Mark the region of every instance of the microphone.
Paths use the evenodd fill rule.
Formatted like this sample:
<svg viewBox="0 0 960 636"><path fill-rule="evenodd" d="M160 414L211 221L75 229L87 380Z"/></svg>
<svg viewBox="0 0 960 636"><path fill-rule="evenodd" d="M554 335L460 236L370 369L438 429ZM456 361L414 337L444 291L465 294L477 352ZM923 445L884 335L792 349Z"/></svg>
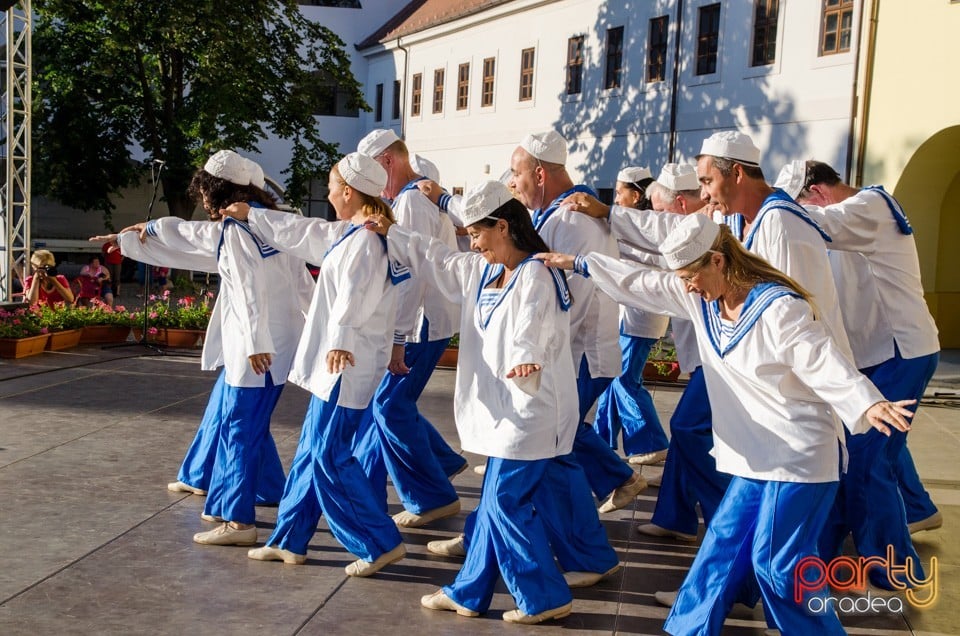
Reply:
<svg viewBox="0 0 960 636"><path fill-rule="evenodd" d="M155 166L161 166L165 165L166 161L159 159L156 158L152 159L147 159L142 161L142 165L146 167Z"/></svg>

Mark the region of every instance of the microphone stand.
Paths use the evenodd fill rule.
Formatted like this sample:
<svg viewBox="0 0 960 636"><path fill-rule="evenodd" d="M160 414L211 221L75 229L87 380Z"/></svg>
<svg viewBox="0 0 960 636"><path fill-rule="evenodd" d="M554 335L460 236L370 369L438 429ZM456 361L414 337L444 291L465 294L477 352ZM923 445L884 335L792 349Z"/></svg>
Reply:
<svg viewBox="0 0 960 636"><path fill-rule="evenodd" d="M164 355L165 351L163 346L156 343L149 343L147 340L149 324L147 311L152 271L152 266L144 263L144 271L142 313L142 332L139 340L132 343L122 343L102 346L102 349L108 349L132 346L142 346L158 354ZM151 163L151 174L152 190L151 199L147 211L145 222L149 223L152 219L152 215L160 183L160 177L165 166L165 160L154 159Z"/></svg>

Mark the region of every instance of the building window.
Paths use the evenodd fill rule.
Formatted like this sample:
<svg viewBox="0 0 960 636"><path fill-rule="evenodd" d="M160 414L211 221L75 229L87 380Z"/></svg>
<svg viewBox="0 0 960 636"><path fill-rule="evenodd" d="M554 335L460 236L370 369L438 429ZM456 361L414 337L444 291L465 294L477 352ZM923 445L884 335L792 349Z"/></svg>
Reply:
<svg viewBox="0 0 960 636"><path fill-rule="evenodd" d="M452 190L452 194L454 195L458 195L462 196L464 192L464 188L462 187L453 187Z"/></svg>
<svg viewBox="0 0 960 636"><path fill-rule="evenodd" d="M494 102L494 85L495 63L495 58L485 58L483 62L483 72L481 98L481 107L487 107L492 106Z"/></svg>
<svg viewBox="0 0 960 636"><path fill-rule="evenodd" d="M846 52L850 51L853 10L853 0L824 0L823 7L820 52L821 56Z"/></svg>
<svg viewBox="0 0 960 636"><path fill-rule="evenodd" d="M311 81L301 89L311 93L315 101L315 115L320 116L350 117L354 118L359 117L359 106L354 93L350 88L341 87L331 75L325 72L316 72L311 75Z"/></svg>
<svg viewBox="0 0 960 636"><path fill-rule="evenodd" d="M458 70L457 97L457 101L456 110L466 110L468 106L469 96L469 85L470 63L464 63L459 65Z"/></svg>
<svg viewBox="0 0 960 636"><path fill-rule="evenodd" d="M393 119L400 119L401 99L401 80L395 80L393 84L392 118Z"/></svg>
<svg viewBox="0 0 960 636"><path fill-rule="evenodd" d="M720 22L720 3L699 7L699 20L695 75L705 75L715 73L717 69L717 60Z"/></svg>
<svg viewBox="0 0 960 636"><path fill-rule="evenodd" d="M418 73L412 76L411 105L411 116L415 117L421 115L422 93L422 74Z"/></svg>
<svg viewBox="0 0 960 636"><path fill-rule="evenodd" d="M608 29L607 34L605 88L608 89L619 88L621 84L623 53L623 44L624 26Z"/></svg>
<svg viewBox="0 0 960 636"><path fill-rule="evenodd" d="M599 200L606 205L613 205L615 196L615 190L612 188L599 188L597 191Z"/></svg>
<svg viewBox="0 0 960 636"><path fill-rule="evenodd" d="M568 38L568 49L566 71L566 95L581 94L582 86L584 36L580 35Z"/></svg>
<svg viewBox="0 0 960 636"><path fill-rule="evenodd" d="M383 110L384 88L383 82L376 85L375 108L375 121L380 123L383 119Z"/></svg>
<svg viewBox="0 0 960 636"><path fill-rule="evenodd" d="M774 64L776 52L777 29L779 0L755 0L753 39L752 66L760 66Z"/></svg>
<svg viewBox="0 0 960 636"><path fill-rule="evenodd" d="M444 89L445 69L436 69L434 72L434 83L433 98L432 113L437 114L443 112L443 99Z"/></svg>
<svg viewBox="0 0 960 636"><path fill-rule="evenodd" d="M521 65L519 95L519 101L527 101L532 100L533 96L535 49L533 48L522 49L521 56Z"/></svg>
<svg viewBox="0 0 960 636"><path fill-rule="evenodd" d="M649 25L646 82L664 81L665 77L669 21L669 16L661 16L650 20Z"/></svg>

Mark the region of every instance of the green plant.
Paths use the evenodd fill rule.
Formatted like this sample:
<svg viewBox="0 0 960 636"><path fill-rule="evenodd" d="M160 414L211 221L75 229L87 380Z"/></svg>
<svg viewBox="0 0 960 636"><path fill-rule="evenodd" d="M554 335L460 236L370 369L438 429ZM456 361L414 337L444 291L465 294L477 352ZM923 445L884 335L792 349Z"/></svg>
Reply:
<svg viewBox="0 0 960 636"><path fill-rule="evenodd" d="M211 302L214 295L211 291L201 296L185 296L177 300L175 304L169 290L165 290L161 295L151 295L149 299L150 303L147 308L149 326L156 328L194 329L201 330L206 329L211 315Z"/></svg>
<svg viewBox="0 0 960 636"><path fill-rule="evenodd" d="M48 329L40 324L40 315L36 308L19 308L12 311L0 309L0 338L22 338L47 333Z"/></svg>
<svg viewBox="0 0 960 636"><path fill-rule="evenodd" d="M652 347L648 356L647 361L655 367L658 374L664 375L668 375L677 359L677 351L671 337L672 333L658 340Z"/></svg>
<svg viewBox="0 0 960 636"><path fill-rule="evenodd" d="M459 348L459 333L455 333L450 339L448 343L447 348Z"/></svg>
<svg viewBox="0 0 960 636"><path fill-rule="evenodd" d="M84 320L81 309L65 303L60 302L52 306L44 304L39 305L36 309L38 314L41 327L44 327L53 332L77 329L83 326Z"/></svg>
<svg viewBox="0 0 960 636"><path fill-rule="evenodd" d="M90 306L78 309L78 313L83 326L100 326L107 325L132 327L142 322L142 314L130 312L122 305L111 307L99 299L91 299Z"/></svg>

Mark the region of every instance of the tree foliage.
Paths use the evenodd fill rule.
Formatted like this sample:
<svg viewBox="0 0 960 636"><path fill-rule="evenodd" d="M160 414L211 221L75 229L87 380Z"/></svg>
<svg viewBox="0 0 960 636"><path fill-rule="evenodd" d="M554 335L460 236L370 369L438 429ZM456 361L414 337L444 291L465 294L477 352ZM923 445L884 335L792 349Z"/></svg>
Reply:
<svg viewBox="0 0 960 636"><path fill-rule="evenodd" d="M172 213L187 219L195 206L186 193L193 171L214 151L224 148L252 151L270 134L292 142L291 163L285 171L289 199L295 202L305 193L310 178L328 171L339 154L336 146L321 139L314 114L330 98L316 82L317 76L348 91L356 105L366 109L341 40L328 29L303 17L293 0L178 1L174 0L36 0L33 5L36 16L33 39L34 73L34 190L82 210L112 211L111 196L143 179L144 171L132 158L141 154L166 160L161 189Z"/></svg>

